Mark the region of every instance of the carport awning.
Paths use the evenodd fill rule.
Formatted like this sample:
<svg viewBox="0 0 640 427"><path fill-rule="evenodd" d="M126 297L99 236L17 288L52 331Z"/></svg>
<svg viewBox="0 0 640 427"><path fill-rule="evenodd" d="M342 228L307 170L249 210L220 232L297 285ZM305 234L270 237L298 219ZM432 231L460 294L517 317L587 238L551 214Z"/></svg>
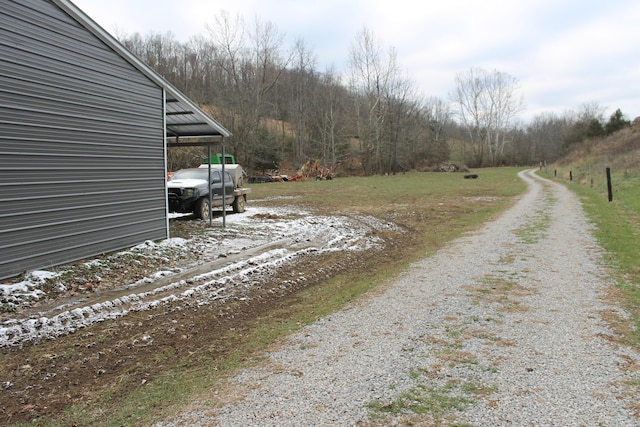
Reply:
<svg viewBox="0 0 640 427"><path fill-rule="evenodd" d="M213 119L191 101L171 86L166 86L166 137L173 138L210 137L228 137L232 134Z"/></svg>

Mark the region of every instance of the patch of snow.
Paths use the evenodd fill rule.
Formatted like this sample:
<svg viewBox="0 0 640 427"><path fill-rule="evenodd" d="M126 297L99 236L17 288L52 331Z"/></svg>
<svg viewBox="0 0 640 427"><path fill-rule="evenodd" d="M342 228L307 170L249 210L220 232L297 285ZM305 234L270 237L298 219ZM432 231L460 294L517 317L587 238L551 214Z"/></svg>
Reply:
<svg viewBox="0 0 640 427"><path fill-rule="evenodd" d="M170 246L168 247L185 246L188 242L188 240L183 238L171 238L163 240L157 245L160 246Z"/></svg>
<svg viewBox="0 0 640 427"><path fill-rule="evenodd" d="M206 254L206 259L217 259L255 248L256 254L245 259L231 261L224 265L186 279L170 279L177 272L163 270L130 284L123 284L123 289L130 289L131 293L111 300L75 308L50 316L41 313L27 319L13 318L0 324L0 347L12 346L54 338L74 332L81 328L106 320L125 316L133 312L151 311L172 304L172 309L177 310L194 304L203 305L230 298L245 299L247 290L258 286L277 268L293 261L298 257L336 251L360 251L382 248L382 240L371 232L383 229L398 230L397 226L369 216L355 218L346 216L315 216L304 210L289 207L269 208L253 206L241 215L228 215L226 228L210 228L207 232L189 239L173 238L158 242L148 241L121 252L117 255L136 254L151 257L162 257L165 250L195 251ZM39 271L30 273L23 282L5 285L0 288L4 301L9 294L15 300L39 297L44 293L37 288L47 279L55 277L55 273ZM156 287L142 286L155 283L162 278L168 278L168 284ZM305 280L304 273L288 282ZM84 265L91 265L99 260L91 260Z"/></svg>
<svg viewBox="0 0 640 427"><path fill-rule="evenodd" d="M42 270L37 270L27 273L21 282L6 284L0 284L0 297L3 302L17 305L21 305L37 299L44 295L43 291L39 289L45 282L48 279L57 277L58 274L53 272Z"/></svg>
<svg viewBox="0 0 640 427"><path fill-rule="evenodd" d="M100 259L95 259L87 262L83 263L84 266L88 268L100 266L102 262Z"/></svg>

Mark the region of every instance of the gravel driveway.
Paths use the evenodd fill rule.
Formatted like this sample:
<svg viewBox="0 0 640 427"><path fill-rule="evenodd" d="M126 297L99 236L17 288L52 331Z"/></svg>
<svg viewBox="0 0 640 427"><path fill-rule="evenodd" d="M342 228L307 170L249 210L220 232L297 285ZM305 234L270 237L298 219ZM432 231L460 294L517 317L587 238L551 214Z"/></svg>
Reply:
<svg viewBox="0 0 640 427"><path fill-rule="evenodd" d="M462 237L430 257L414 264L397 280L347 308L303 329L275 347L263 365L232 377L222 389L215 390L178 417L158 423L157 427L181 425L204 426L313 426L436 425L511 426L639 426L640 422L632 407L636 402L631 385L640 381L638 351L613 343L613 332L602 318L613 310L617 316L625 313L606 302L607 288L612 285L602 264L601 255L577 198L563 186L537 177L532 170L519 174L529 185L529 191L506 213L474 233Z"/></svg>

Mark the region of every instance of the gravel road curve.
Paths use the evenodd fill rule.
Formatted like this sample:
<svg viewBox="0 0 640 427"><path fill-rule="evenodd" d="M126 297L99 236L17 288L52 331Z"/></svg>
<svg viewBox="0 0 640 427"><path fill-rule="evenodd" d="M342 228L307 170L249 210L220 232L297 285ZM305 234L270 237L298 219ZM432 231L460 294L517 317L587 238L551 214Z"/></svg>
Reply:
<svg viewBox="0 0 640 427"><path fill-rule="evenodd" d="M225 386L192 405L192 409L174 418L157 423L156 427L181 426L366 426L397 425L546 426L640 426L632 385L640 382L640 353L611 341L613 332L603 319L607 314L626 315L606 301L607 289L612 285L602 264L601 251L591 233L577 197L561 185L538 177L533 170L520 173L530 188L510 210L481 229L456 240L432 256L414 264L393 283L354 304L307 327L278 345L260 367L237 374Z"/></svg>

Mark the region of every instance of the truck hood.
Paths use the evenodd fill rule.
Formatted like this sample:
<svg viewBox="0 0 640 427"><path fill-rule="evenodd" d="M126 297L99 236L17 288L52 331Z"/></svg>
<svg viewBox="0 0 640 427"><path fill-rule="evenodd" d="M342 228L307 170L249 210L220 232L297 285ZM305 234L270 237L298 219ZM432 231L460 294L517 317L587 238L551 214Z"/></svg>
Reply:
<svg viewBox="0 0 640 427"><path fill-rule="evenodd" d="M167 188L189 188L206 187L207 183L206 180L194 179L181 179L177 180L171 180L167 182Z"/></svg>

